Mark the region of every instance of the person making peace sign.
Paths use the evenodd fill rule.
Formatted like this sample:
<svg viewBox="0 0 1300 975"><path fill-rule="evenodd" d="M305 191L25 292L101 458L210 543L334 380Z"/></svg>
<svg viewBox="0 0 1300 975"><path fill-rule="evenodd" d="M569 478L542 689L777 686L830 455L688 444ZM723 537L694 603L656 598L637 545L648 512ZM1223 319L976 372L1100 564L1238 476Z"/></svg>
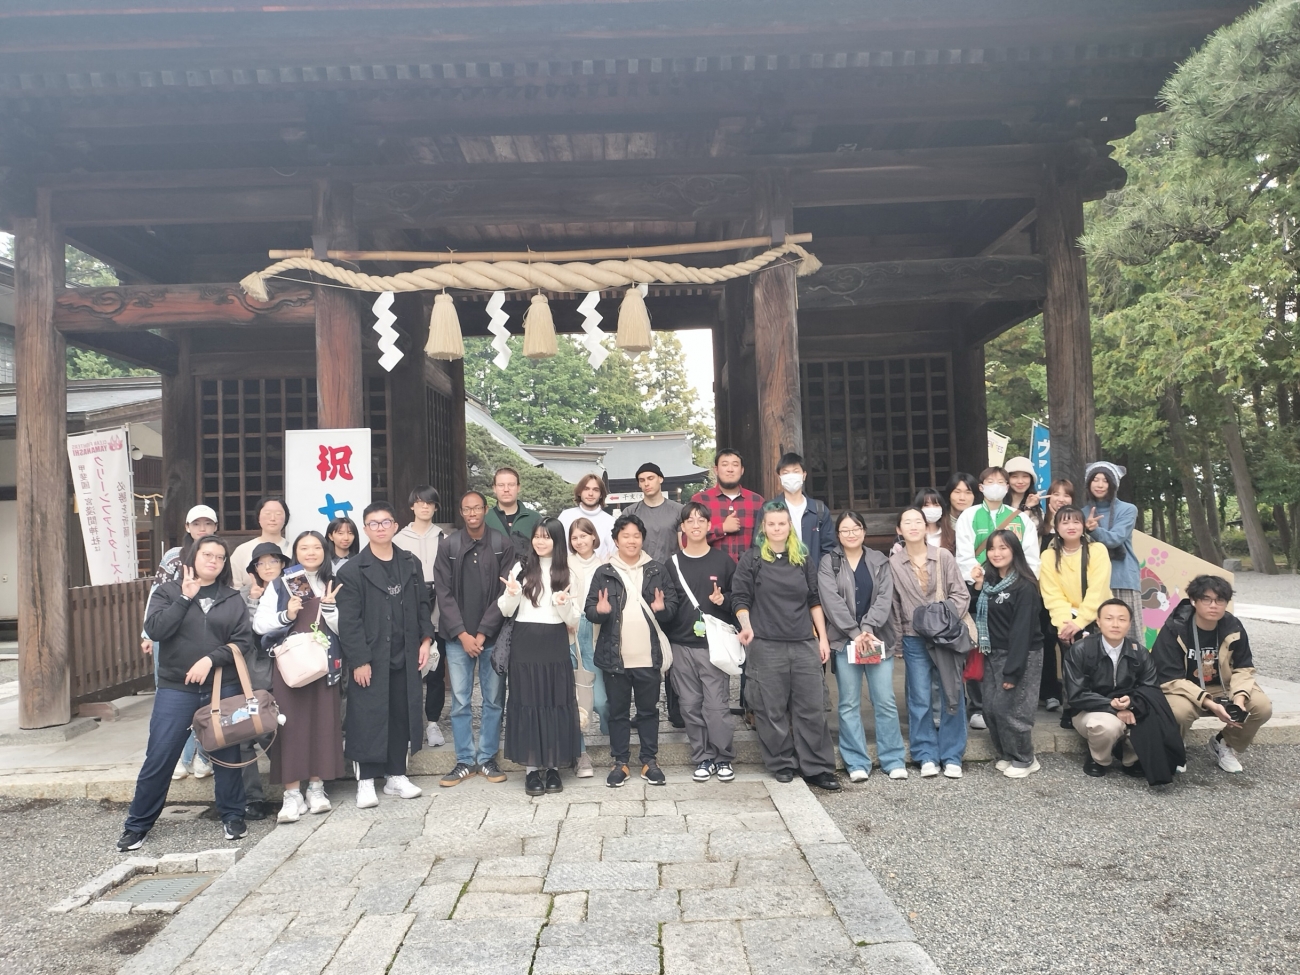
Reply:
<svg viewBox="0 0 1300 975"><path fill-rule="evenodd" d="M329 639L329 675L299 688L289 688L276 668L273 677L273 692L285 722L269 752L271 759L271 782L285 784L283 803L276 820L281 823L296 822L303 813L326 813L333 807L324 789L324 780L344 778L349 773L343 756L340 695L341 657L337 634L337 594L339 587L333 577L328 543L321 533L307 530L294 539L293 551L296 564L266 586L253 620L253 631L261 637L263 652L281 643L291 633L310 632L314 627ZM300 787L303 778L310 780L305 799Z"/></svg>

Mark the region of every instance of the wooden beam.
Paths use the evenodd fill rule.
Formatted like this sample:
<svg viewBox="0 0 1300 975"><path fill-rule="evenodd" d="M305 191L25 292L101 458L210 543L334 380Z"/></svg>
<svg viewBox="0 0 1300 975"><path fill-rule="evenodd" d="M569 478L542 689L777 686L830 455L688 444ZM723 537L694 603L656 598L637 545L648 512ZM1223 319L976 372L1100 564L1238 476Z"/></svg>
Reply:
<svg viewBox="0 0 1300 975"><path fill-rule="evenodd" d="M36 216L14 219L15 253L15 324L16 398L19 691L19 728L33 729L65 724L71 719L68 625L68 523L69 503L65 421L67 407L65 344L53 321L54 294L63 284L63 241L51 218L48 193L39 193Z"/></svg>
<svg viewBox="0 0 1300 975"><path fill-rule="evenodd" d="M1085 464L1102 456L1096 431L1089 302L1085 258L1077 242L1084 230L1082 190L1076 179L1062 179L1049 170L1039 201L1038 240L1047 268L1047 291L1043 309L1049 415L1052 440L1052 478L1067 477L1078 486L1082 481Z"/></svg>
<svg viewBox="0 0 1300 975"><path fill-rule="evenodd" d="M176 374L179 351L175 343L150 331L110 332L101 330L87 333L67 332L62 335L68 344L95 351L133 365L155 370L166 375Z"/></svg>
<svg viewBox="0 0 1300 975"><path fill-rule="evenodd" d="M364 426L363 393L363 372L359 306L352 293L339 288L320 285L315 287L316 364L318 405L318 427L323 428L358 428ZM330 245L340 248L355 248L359 245L353 218L353 187L346 183L322 181L317 185L313 234L324 236Z"/></svg>
<svg viewBox="0 0 1300 975"><path fill-rule="evenodd" d="M967 347L958 346L954 347L951 363L954 402L949 414L954 423L955 469L977 475L988 465L988 434L985 365L985 348L981 342Z"/></svg>
<svg viewBox="0 0 1300 975"><path fill-rule="evenodd" d="M450 396L453 408L451 419L452 455L452 480L455 498L443 499L444 507L443 520L459 524L459 501L468 489L469 477L467 454L467 433L464 407L465 397L464 360L455 360L444 363L451 382Z"/></svg>
<svg viewBox="0 0 1300 975"><path fill-rule="evenodd" d="M776 470L779 457L787 451L802 452L803 434L799 368L799 348L795 267L789 264L780 264L762 270L751 277L754 314L754 356L758 374L758 401L760 453L758 459L763 497L776 497L780 492ZM770 228L774 237L794 224L787 174L764 170L755 179L754 216L756 228Z"/></svg>
<svg viewBox="0 0 1300 975"><path fill-rule="evenodd" d="M746 464L743 482L746 487L760 492L764 489L761 465L758 409L759 387L754 351L752 315L752 284L747 279L738 279L725 285L723 304L723 327L726 338L726 373L730 427L729 431L719 431L724 437L716 446L739 451Z"/></svg>
<svg viewBox="0 0 1300 975"><path fill-rule="evenodd" d="M808 310L919 302L980 302L1042 299L1047 293L1046 272L1043 259L1035 256L972 257L827 266L815 275L800 280L800 308Z"/></svg>
<svg viewBox="0 0 1300 975"><path fill-rule="evenodd" d="M1038 219L1037 207L1033 207L1011 226L983 248L980 252L981 256L992 255L996 253L1016 238Z"/></svg>
<svg viewBox="0 0 1300 975"><path fill-rule="evenodd" d="M272 282L272 298L264 303L248 297L237 284L136 285L89 289L66 289L56 297L54 317L56 327L65 332L89 333L103 331L144 330L164 328L315 326L315 297L311 286L282 282Z"/></svg>

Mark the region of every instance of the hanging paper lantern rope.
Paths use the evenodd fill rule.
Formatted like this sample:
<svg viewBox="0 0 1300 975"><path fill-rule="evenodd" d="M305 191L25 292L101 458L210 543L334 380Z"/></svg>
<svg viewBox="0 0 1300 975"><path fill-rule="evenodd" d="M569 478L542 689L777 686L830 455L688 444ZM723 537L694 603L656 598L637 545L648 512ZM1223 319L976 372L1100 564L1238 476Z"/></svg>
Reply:
<svg viewBox="0 0 1300 975"><path fill-rule="evenodd" d="M429 336L425 348L425 354L432 358L450 360L464 358L464 345L457 313L452 297L444 292L435 296L430 322Z"/></svg>

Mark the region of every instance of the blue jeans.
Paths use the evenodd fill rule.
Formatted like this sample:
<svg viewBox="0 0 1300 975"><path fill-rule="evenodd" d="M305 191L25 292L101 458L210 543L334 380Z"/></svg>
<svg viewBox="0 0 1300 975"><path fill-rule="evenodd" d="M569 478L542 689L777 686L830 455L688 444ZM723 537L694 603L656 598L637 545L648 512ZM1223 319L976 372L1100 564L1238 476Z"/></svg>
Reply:
<svg viewBox="0 0 1300 975"><path fill-rule="evenodd" d="M172 772L185 746L195 711L212 700L210 690L182 690L160 687L156 693L150 724L146 752L124 828L135 833L146 833L151 829L163 808L171 782ZM246 803L242 769L214 765L215 800L223 822L243 819ZM240 762L239 745L233 745L213 753L213 757L228 763ZM240 693L236 684L223 688L223 696Z"/></svg>
<svg viewBox="0 0 1300 975"><path fill-rule="evenodd" d="M584 617L579 620L577 635L577 646L581 656L583 669L593 674L593 707L599 719L601 735L608 735L608 705L603 672L594 666L594 650L593 627L589 620ZM585 736L582 751L586 751Z"/></svg>
<svg viewBox="0 0 1300 975"><path fill-rule="evenodd" d="M940 685L941 703L938 728L935 727L931 699L931 683L938 673L926 649L924 638L916 636L903 636L903 654L906 671L906 683L911 759L918 763L962 764L967 738L966 716L964 694L959 692L956 713L948 714L948 703Z"/></svg>
<svg viewBox="0 0 1300 975"><path fill-rule="evenodd" d="M464 650L458 638L447 640L446 651L452 698L450 717L457 762L471 766L480 765L496 756L500 745L506 680L491 667L492 644L487 642L478 657L470 657ZM482 697L482 715L477 750L474 743L471 703L476 671Z"/></svg>
<svg viewBox="0 0 1300 975"><path fill-rule="evenodd" d="M866 680L875 720L875 735L880 766L887 772L905 765L903 743L893 685L894 657L887 657L877 664L849 664L847 652L841 647L836 653L835 674L838 688L839 744L841 756L848 770L870 770L872 762L867 752L861 712L862 682Z"/></svg>

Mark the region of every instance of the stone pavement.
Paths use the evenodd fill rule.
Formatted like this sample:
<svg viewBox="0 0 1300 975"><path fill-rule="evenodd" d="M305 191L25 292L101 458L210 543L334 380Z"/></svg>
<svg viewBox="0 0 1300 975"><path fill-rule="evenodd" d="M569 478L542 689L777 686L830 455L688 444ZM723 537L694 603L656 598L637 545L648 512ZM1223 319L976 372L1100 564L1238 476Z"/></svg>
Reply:
<svg viewBox="0 0 1300 975"><path fill-rule="evenodd" d="M939 972L864 863L801 780L783 785L759 773L741 773L733 783L693 783L686 770L672 770L666 787L652 787L635 778L619 791L606 788L602 776L579 781L566 774L563 795L528 798L518 774L499 786L477 777L449 790L423 778L424 796L410 801L382 796L378 809L357 810L351 788L335 786L335 812L277 828L176 916L168 927L121 969L121 975L382 975L464 975L582 975L753 975L825 972L902 975Z"/></svg>

